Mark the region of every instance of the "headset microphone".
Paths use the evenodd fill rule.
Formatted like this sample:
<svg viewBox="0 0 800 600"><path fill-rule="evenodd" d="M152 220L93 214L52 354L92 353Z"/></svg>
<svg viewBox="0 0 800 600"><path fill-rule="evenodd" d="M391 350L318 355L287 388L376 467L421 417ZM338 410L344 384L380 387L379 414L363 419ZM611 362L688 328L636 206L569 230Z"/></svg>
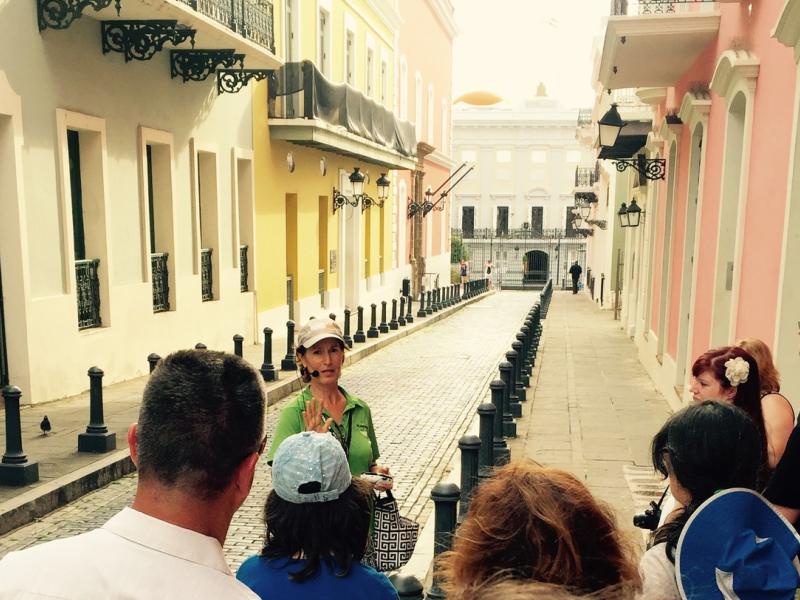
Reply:
<svg viewBox="0 0 800 600"><path fill-rule="evenodd" d="M310 376L313 377L318 377L320 376L320 372L317 370L315 370L310 372Z"/></svg>

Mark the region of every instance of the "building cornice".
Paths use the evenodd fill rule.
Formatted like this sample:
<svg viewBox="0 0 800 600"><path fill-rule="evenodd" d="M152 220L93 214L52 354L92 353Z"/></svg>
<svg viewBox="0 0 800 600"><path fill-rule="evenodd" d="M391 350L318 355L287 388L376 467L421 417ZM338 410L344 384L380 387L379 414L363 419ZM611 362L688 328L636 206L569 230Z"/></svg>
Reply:
<svg viewBox="0 0 800 600"><path fill-rule="evenodd" d="M364 16L362 8L356 5L354 0L345 0L345 4L352 10L354 14L358 15L372 27L374 33L385 43L390 47L393 47L394 41L391 37L393 32L397 31L404 22L400 16L393 8L387 0L364 0L371 11L388 31L386 32L380 30L371 23L369 19Z"/></svg>
<svg viewBox="0 0 800 600"><path fill-rule="evenodd" d="M454 160L449 156L438 150L435 150L425 158L430 161L441 166L452 169L456 164Z"/></svg>
<svg viewBox="0 0 800 600"><path fill-rule="evenodd" d="M449 0L428 0L428 3L437 18L449 36L451 40L458 35L458 31L457 26L453 17L453 8Z"/></svg>

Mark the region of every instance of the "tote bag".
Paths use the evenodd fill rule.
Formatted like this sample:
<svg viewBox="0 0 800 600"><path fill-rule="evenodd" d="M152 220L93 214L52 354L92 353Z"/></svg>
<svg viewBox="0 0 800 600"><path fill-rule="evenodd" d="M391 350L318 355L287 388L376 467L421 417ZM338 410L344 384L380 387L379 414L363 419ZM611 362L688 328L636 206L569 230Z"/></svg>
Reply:
<svg viewBox="0 0 800 600"><path fill-rule="evenodd" d="M390 491L386 490L386 497L375 497L373 529L364 558L363 562L381 572L393 571L398 569L407 563L413 553L419 533L419 524L399 514L397 503Z"/></svg>

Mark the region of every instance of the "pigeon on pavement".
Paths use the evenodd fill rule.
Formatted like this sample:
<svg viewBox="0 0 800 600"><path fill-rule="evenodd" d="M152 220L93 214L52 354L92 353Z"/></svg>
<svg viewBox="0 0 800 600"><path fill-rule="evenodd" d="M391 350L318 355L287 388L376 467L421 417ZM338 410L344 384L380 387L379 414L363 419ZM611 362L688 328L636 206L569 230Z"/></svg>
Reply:
<svg viewBox="0 0 800 600"><path fill-rule="evenodd" d="M52 430L51 424L46 414L40 424L40 428L45 436Z"/></svg>

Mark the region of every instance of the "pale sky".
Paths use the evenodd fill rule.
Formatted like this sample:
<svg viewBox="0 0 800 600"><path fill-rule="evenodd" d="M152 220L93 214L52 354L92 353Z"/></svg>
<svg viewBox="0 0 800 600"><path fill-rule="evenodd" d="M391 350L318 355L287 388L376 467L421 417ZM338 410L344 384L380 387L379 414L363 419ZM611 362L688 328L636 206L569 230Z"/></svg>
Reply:
<svg viewBox="0 0 800 600"><path fill-rule="evenodd" d="M566 107L591 107L594 99L590 81L592 66L591 58L593 37L603 34L603 18L609 16L610 0L453 0L459 33L454 42L453 99L468 91L485 90L493 92L512 102L534 96L539 82L545 82L549 96L560 99Z"/></svg>

